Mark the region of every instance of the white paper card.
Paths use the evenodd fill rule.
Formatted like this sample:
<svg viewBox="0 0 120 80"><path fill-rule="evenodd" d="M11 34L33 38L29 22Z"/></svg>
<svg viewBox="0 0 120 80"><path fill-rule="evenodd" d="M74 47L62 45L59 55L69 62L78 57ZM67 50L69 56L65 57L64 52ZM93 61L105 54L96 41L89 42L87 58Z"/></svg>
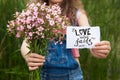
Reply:
<svg viewBox="0 0 120 80"><path fill-rule="evenodd" d="M100 30L99 26L93 27L79 26L81 27L75 26L71 26L67 27L66 35L67 37L66 41L67 39L67 48L92 48L93 47L95 43L100 42Z"/></svg>

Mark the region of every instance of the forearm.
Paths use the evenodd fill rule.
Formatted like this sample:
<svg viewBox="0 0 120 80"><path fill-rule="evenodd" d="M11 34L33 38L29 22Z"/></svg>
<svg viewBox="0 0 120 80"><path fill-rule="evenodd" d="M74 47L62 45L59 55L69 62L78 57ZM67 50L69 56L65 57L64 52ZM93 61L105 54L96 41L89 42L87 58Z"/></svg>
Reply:
<svg viewBox="0 0 120 80"><path fill-rule="evenodd" d="M21 53L24 59L25 59L26 54L30 51L28 47L29 46L26 42L26 38L25 41L24 39L21 47Z"/></svg>
<svg viewBox="0 0 120 80"><path fill-rule="evenodd" d="M74 58L78 63L79 64L80 64L79 59L80 56L79 49L74 49L76 48L72 49L72 54Z"/></svg>
<svg viewBox="0 0 120 80"><path fill-rule="evenodd" d="M21 53L24 59L24 58L28 66L29 70L35 70L39 68L39 66L43 65L43 63L45 62L45 57L41 55L35 53L30 53L30 54L28 54L29 53L30 49L28 48L30 46L26 43L26 39L23 42L21 47ZM28 55L27 54L28 54Z"/></svg>
<svg viewBox="0 0 120 80"><path fill-rule="evenodd" d="M79 58L80 56L79 49L77 49L73 48L72 50L72 54L74 58Z"/></svg>

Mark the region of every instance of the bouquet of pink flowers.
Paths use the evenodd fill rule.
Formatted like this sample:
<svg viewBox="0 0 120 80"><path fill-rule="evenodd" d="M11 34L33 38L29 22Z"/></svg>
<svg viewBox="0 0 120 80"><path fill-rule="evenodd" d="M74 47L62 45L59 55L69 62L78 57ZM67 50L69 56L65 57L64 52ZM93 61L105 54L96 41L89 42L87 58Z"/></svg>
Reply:
<svg viewBox="0 0 120 80"><path fill-rule="evenodd" d="M14 16L15 19L10 21L9 21L7 26L8 32L13 34L18 38L25 38L27 39L27 43L29 44L30 51L33 52L39 53L41 54L46 52L46 46L47 42L50 38L54 36L55 38L58 37L59 34L63 34L59 32L61 31L59 30L65 30L67 25L69 25L68 18L66 16L62 16L61 9L59 6L59 5L56 4L52 6L47 6L46 3L42 3L38 2L40 3L34 3L27 5L27 8L23 10L21 11L23 12L16 12Z"/></svg>

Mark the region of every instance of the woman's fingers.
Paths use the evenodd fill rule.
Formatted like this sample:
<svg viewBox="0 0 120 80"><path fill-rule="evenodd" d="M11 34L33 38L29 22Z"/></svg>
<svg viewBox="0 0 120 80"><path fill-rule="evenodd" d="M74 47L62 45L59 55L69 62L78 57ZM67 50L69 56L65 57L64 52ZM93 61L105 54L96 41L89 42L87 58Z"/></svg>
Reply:
<svg viewBox="0 0 120 80"><path fill-rule="evenodd" d="M110 51L110 47L108 46L101 46L97 47L94 47L93 50L97 53L109 53Z"/></svg>
<svg viewBox="0 0 120 80"><path fill-rule="evenodd" d="M97 53L97 57L100 58L106 58L108 56L105 54Z"/></svg>
<svg viewBox="0 0 120 80"><path fill-rule="evenodd" d="M29 57L25 60L28 62L35 62L37 63L41 62L45 62L45 59L42 59Z"/></svg>
<svg viewBox="0 0 120 80"><path fill-rule="evenodd" d="M108 55L109 51L110 50L96 50L95 53L98 53L101 54L99 53L103 54Z"/></svg>
<svg viewBox="0 0 120 80"><path fill-rule="evenodd" d="M35 63L29 62L28 65L29 66L35 67L43 65L43 63Z"/></svg>
<svg viewBox="0 0 120 80"><path fill-rule="evenodd" d="M111 49L110 44L108 41L103 41L95 45L96 46L92 48L97 52L95 53L109 53Z"/></svg>
<svg viewBox="0 0 120 80"><path fill-rule="evenodd" d="M41 55L34 53L30 53L26 55L25 59L29 68L29 70L34 70L38 68L40 66L42 66L45 61L45 57Z"/></svg>
<svg viewBox="0 0 120 80"><path fill-rule="evenodd" d="M101 46L106 45L110 45L110 42L108 41L102 41L98 43L94 46Z"/></svg>
<svg viewBox="0 0 120 80"><path fill-rule="evenodd" d="M102 41L98 43L91 49L91 53L93 54L93 56L100 58L106 58L110 51L111 50L110 43L109 41Z"/></svg>
<svg viewBox="0 0 120 80"><path fill-rule="evenodd" d="M30 71L38 69L40 67L29 67L29 69Z"/></svg>
<svg viewBox="0 0 120 80"><path fill-rule="evenodd" d="M26 56L26 61L29 62L44 62L45 61L45 57L41 55L35 53L31 53L27 55Z"/></svg>
<svg viewBox="0 0 120 80"><path fill-rule="evenodd" d="M98 46L100 47L95 47L91 48L94 50L101 51L107 51L105 50L110 51L110 47L108 46Z"/></svg>
<svg viewBox="0 0 120 80"><path fill-rule="evenodd" d="M99 58L106 58L108 54L99 52L95 52L97 51L93 49L91 49L91 52L94 57Z"/></svg>
<svg viewBox="0 0 120 80"><path fill-rule="evenodd" d="M30 53L30 55L28 56L35 58L44 59L45 57L41 55L34 53Z"/></svg>

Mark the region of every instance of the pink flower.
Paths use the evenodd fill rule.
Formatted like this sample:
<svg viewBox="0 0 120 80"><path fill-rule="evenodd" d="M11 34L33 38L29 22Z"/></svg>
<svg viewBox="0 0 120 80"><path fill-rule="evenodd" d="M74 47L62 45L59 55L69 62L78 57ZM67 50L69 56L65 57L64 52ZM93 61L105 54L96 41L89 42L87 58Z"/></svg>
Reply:
<svg viewBox="0 0 120 80"><path fill-rule="evenodd" d="M10 33L12 30L10 26L11 25L7 25L7 29Z"/></svg>
<svg viewBox="0 0 120 80"><path fill-rule="evenodd" d="M24 26L21 25L20 28L22 32L24 30Z"/></svg>
<svg viewBox="0 0 120 80"><path fill-rule="evenodd" d="M16 12L15 15L16 18L19 14L19 12Z"/></svg>
<svg viewBox="0 0 120 80"><path fill-rule="evenodd" d="M54 4L52 7L52 10L55 10L56 8L56 6Z"/></svg>
<svg viewBox="0 0 120 80"><path fill-rule="evenodd" d="M7 28L10 28L10 25L7 25Z"/></svg>
<svg viewBox="0 0 120 80"><path fill-rule="evenodd" d="M40 31L44 30L44 28L40 26L40 27L37 28L39 32Z"/></svg>
<svg viewBox="0 0 120 80"><path fill-rule="evenodd" d="M26 12L23 10L20 16L22 17L26 16Z"/></svg>
<svg viewBox="0 0 120 80"><path fill-rule="evenodd" d="M37 3L38 8L40 6L42 5L39 3Z"/></svg>
<svg viewBox="0 0 120 80"><path fill-rule="evenodd" d="M31 11L29 10L27 10L26 13L27 16L31 14Z"/></svg>
<svg viewBox="0 0 120 80"><path fill-rule="evenodd" d="M29 29L33 28L29 25L27 25L27 28Z"/></svg>
<svg viewBox="0 0 120 80"><path fill-rule="evenodd" d="M19 38L21 37L19 36L21 36L19 32L17 32L16 37Z"/></svg>
<svg viewBox="0 0 120 80"><path fill-rule="evenodd" d="M24 30L24 26L21 25L20 27L17 27L17 31L23 31Z"/></svg>
<svg viewBox="0 0 120 80"><path fill-rule="evenodd" d="M26 20L24 19L20 19L20 23L21 21L24 25L26 22Z"/></svg>
<svg viewBox="0 0 120 80"><path fill-rule="evenodd" d="M12 32L12 29L10 28L7 29L9 30L7 31Z"/></svg>
<svg viewBox="0 0 120 80"><path fill-rule="evenodd" d="M52 9L50 8L46 8L46 10L48 13L52 12Z"/></svg>
<svg viewBox="0 0 120 80"><path fill-rule="evenodd" d="M61 9L59 5L50 6L46 6L46 3L33 3L28 5L27 4L27 8L23 10L22 11L21 13L17 12L16 11L15 17L14 15L15 20L12 20L8 22L10 24L8 25L7 26L8 29L7 29L10 33L15 34L16 37L18 38L22 36L22 37L26 37L31 42L37 39L44 38L45 38L45 40L51 37L51 34L50 36L49 33L54 34L56 34L55 37L57 36L58 38L57 34L60 33L58 34L63 34L61 30L66 28L67 20L68 22L67 17L63 17L61 14ZM47 32L48 34L46 34Z"/></svg>
<svg viewBox="0 0 120 80"><path fill-rule="evenodd" d="M41 38L45 38L44 34L43 36L42 34Z"/></svg>
<svg viewBox="0 0 120 80"><path fill-rule="evenodd" d="M55 10L53 10L52 13L52 15L55 15L53 16L57 15L57 11Z"/></svg>
<svg viewBox="0 0 120 80"><path fill-rule="evenodd" d="M12 24L10 25L15 26L15 21L13 20L9 22Z"/></svg>
<svg viewBox="0 0 120 80"><path fill-rule="evenodd" d="M40 18L37 18L38 23L44 24L44 20Z"/></svg>
<svg viewBox="0 0 120 80"><path fill-rule="evenodd" d="M36 13L38 9L38 7L33 7L33 9Z"/></svg>
<svg viewBox="0 0 120 80"><path fill-rule="evenodd" d="M46 17L46 19L50 19L50 14L47 14Z"/></svg>
<svg viewBox="0 0 120 80"><path fill-rule="evenodd" d="M30 37L34 35L33 34L32 32L29 32L29 35Z"/></svg>
<svg viewBox="0 0 120 80"><path fill-rule="evenodd" d="M33 12L34 16L37 17L38 17L39 12L38 14L38 12Z"/></svg>
<svg viewBox="0 0 120 80"><path fill-rule="evenodd" d="M62 22L62 28L65 29L66 28L65 23L66 22Z"/></svg>
<svg viewBox="0 0 120 80"><path fill-rule="evenodd" d="M33 8L35 5L35 3L33 3L29 5L29 8Z"/></svg>
<svg viewBox="0 0 120 80"><path fill-rule="evenodd" d="M32 27L35 27L39 26L38 21L36 21L32 24L35 26Z"/></svg>
<svg viewBox="0 0 120 80"><path fill-rule="evenodd" d="M55 45L59 44L58 43L58 41L54 42Z"/></svg>
<svg viewBox="0 0 120 80"><path fill-rule="evenodd" d="M16 24L19 25L21 24L21 22L17 20L16 19Z"/></svg>
<svg viewBox="0 0 120 80"><path fill-rule="evenodd" d="M37 17L36 16L32 16L31 19L31 21L35 21L35 20Z"/></svg>
<svg viewBox="0 0 120 80"><path fill-rule="evenodd" d="M40 35L39 31L36 31L36 34L39 35Z"/></svg>
<svg viewBox="0 0 120 80"><path fill-rule="evenodd" d="M57 20L60 24L62 22L62 18L59 17Z"/></svg>
<svg viewBox="0 0 120 80"><path fill-rule="evenodd" d="M44 11L46 6L46 3L45 3L41 5L41 10Z"/></svg>
<svg viewBox="0 0 120 80"><path fill-rule="evenodd" d="M61 44L63 44L62 40L60 43Z"/></svg>
<svg viewBox="0 0 120 80"><path fill-rule="evenodd" d="M27 24L30 24L31 20L31 19L26 18L28 19L24 22Z"/></svg>
<svg viewBox="0 0 120 80"><path fill-rule="evenodd" d="M56 23L52 20L49 20L50 27L51 26L52 26Z"/></svg>

